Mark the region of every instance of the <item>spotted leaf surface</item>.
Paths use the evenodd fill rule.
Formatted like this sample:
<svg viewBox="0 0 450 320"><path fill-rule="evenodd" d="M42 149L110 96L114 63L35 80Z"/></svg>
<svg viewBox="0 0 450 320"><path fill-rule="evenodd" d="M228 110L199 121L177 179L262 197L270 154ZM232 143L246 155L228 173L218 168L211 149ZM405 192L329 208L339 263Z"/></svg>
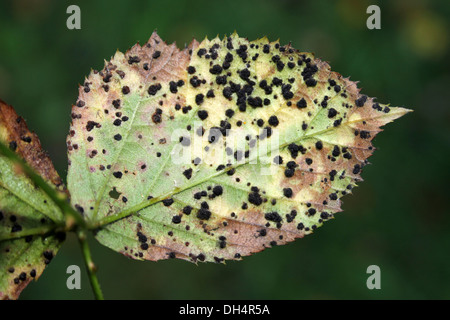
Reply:
<svg viewBox="0 0 450 320"><path fill-rule="evenodd" d="M310 54L263 39L251 42L235 34L224 39L194 41L183 50L164 43L155 32L145 45L136 45L125 54L117 52L100 72L93 71L79 90L79 98L72 108L72 124L67 142L69 153L68 185L72 195L72 202L90 223L97 226L96 237L103 244L132 258L153 260L180 258L194 262L201 261L221 262L227 259L235 259L300 238L312 232L340 211L340 197L352 192L369 157L374 150L371 142L382 126L403 115L410 110L383 105L360 93L355 83L330 70L329 65Z"/></svg>
<svg viewBox="0 0 450 320"><path fill-rule="evenodd" d="M46 265L50 262L60 246L63 237L61 233L57 237L53 231L59 225L64 223L63 215L59 209L45 193L36 186L20 171L20 167L5 156L0 155L0 299L16 299L27 284L41 275ZM38 137L28 130L24 120L16 114L13 108L0 100L0 140L23 159L38 173L46 180L57 188L63 191L63 185L50 160L41 147Z"/></svg>

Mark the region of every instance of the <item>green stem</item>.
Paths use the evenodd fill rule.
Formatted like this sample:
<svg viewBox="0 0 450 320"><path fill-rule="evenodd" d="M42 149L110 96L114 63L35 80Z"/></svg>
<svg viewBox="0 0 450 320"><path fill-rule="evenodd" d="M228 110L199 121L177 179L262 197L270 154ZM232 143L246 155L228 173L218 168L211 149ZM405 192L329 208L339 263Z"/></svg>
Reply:
<svg viewBox="0 0 450 320"><path fill-rule="evenodd" d="M77 233L79 242L82 249L84 259L90 282L94 295L97 300L104 300L103 294L100 287L98 279L96 273L97 269L92 259L88 242L87 243L87 238L85 230L79 230Z"/></svg>

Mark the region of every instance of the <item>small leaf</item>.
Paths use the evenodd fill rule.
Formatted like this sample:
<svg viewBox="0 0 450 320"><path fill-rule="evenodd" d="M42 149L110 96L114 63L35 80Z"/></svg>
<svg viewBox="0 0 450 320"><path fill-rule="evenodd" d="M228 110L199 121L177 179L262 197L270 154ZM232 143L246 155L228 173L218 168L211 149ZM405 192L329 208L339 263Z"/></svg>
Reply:
<svg viewBox="0 0 450 320"><path fill-rule="evenodd" d="M40 189L22 172L21 164L8 157L4 154L0 154L0 299L15 299L31 280L39 278L45 267L57 252L64 237L62 233L55 234L56 227L64 224L63 215L47 194ZM56 188L63 191L64 187L50 160L47 155L41 148L40 142L37 136L29 131L23 119L16 114L13 108L0 100L0 140L28 164L33 169Z"/></svg>
<svg viewBox="0 0 450 320"><path fill-rule="evenodd" d="M235 259L300 238L312 232L340 211L340 197L352 192L373 149L371 142L382 126L410 111L377 103L373 99L359 93L355 83L330 70L329 65L310 54L263 39L251 42L236 35L223 39L194 41L181 52L174 44L168 46L154 33L143 47L137 44L125 54L118 52L101 72L93 71L79 90L79 99L72 108L72 127L68 138L69 160L68 183L73 205L83 212L92 225L98 226L96 237L103 244L132 258L153 260L180 258L195 262L200 261L222 262L226 259Z"/></svg>

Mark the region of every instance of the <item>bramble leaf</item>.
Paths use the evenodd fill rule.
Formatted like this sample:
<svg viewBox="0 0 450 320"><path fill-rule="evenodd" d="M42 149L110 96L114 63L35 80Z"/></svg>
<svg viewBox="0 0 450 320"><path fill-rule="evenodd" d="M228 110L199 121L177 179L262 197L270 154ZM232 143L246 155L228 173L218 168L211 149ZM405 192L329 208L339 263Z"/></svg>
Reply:
<svg viewBox="0 0 450 320"><path fill-rule="evenodd" d="M1 152L0 157L0 299L16 299L29 282L40 277L45 267L51 260L58 250L64 237L64 233L56 233L55 229L59 226L64 225L64 218L61 212L48 195L33 183L22 171L21 164ZM0 100L0 140L4 147L9 146L9 152L14 153L21 158L38 174L61 191L65 190L63 184L46 153L42 149L38 137L29 131L23 119L16 114L13 108Z"/></svg>
<svg viewBox="0 0 450 320"><path fill-rule="evenodd" d="M311 55L263 38L252 42L234 35L223 39L194 41L183 51L165 43L154 33L144 46L137 44L125 54L117 52L101 72L93 71L79 90L79 99L72 108L72 125L68 139L69 161L68 182L72 203L97 230L96 237L101 243L132 258L153 260L179 258L195 262L200 261L222 262L227 259L237 259L276 245L281 245L312 232L340 211L340 197L351 192L374 149L371 142L382 126L410 111L381 104L360 93L355 83L330 70L329 65Z"/></svg>

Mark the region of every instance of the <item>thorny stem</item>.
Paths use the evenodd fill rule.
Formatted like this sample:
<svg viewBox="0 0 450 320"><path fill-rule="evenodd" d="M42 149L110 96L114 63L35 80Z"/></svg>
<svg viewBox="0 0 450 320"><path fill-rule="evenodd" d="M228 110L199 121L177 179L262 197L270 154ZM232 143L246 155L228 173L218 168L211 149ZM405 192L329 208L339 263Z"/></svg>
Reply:
<svg viewBox="0 0 450 320"><path fill-rule="evenodd" d="M104 300L103 294L101 290L100 285L96 273L97 269L92 259L88 242L87 241L86 231L82 229L77 232L78 239L82 250L84 259L86 267L89 277L90 283L94 293L95 298L98 300Z"/></svg>

